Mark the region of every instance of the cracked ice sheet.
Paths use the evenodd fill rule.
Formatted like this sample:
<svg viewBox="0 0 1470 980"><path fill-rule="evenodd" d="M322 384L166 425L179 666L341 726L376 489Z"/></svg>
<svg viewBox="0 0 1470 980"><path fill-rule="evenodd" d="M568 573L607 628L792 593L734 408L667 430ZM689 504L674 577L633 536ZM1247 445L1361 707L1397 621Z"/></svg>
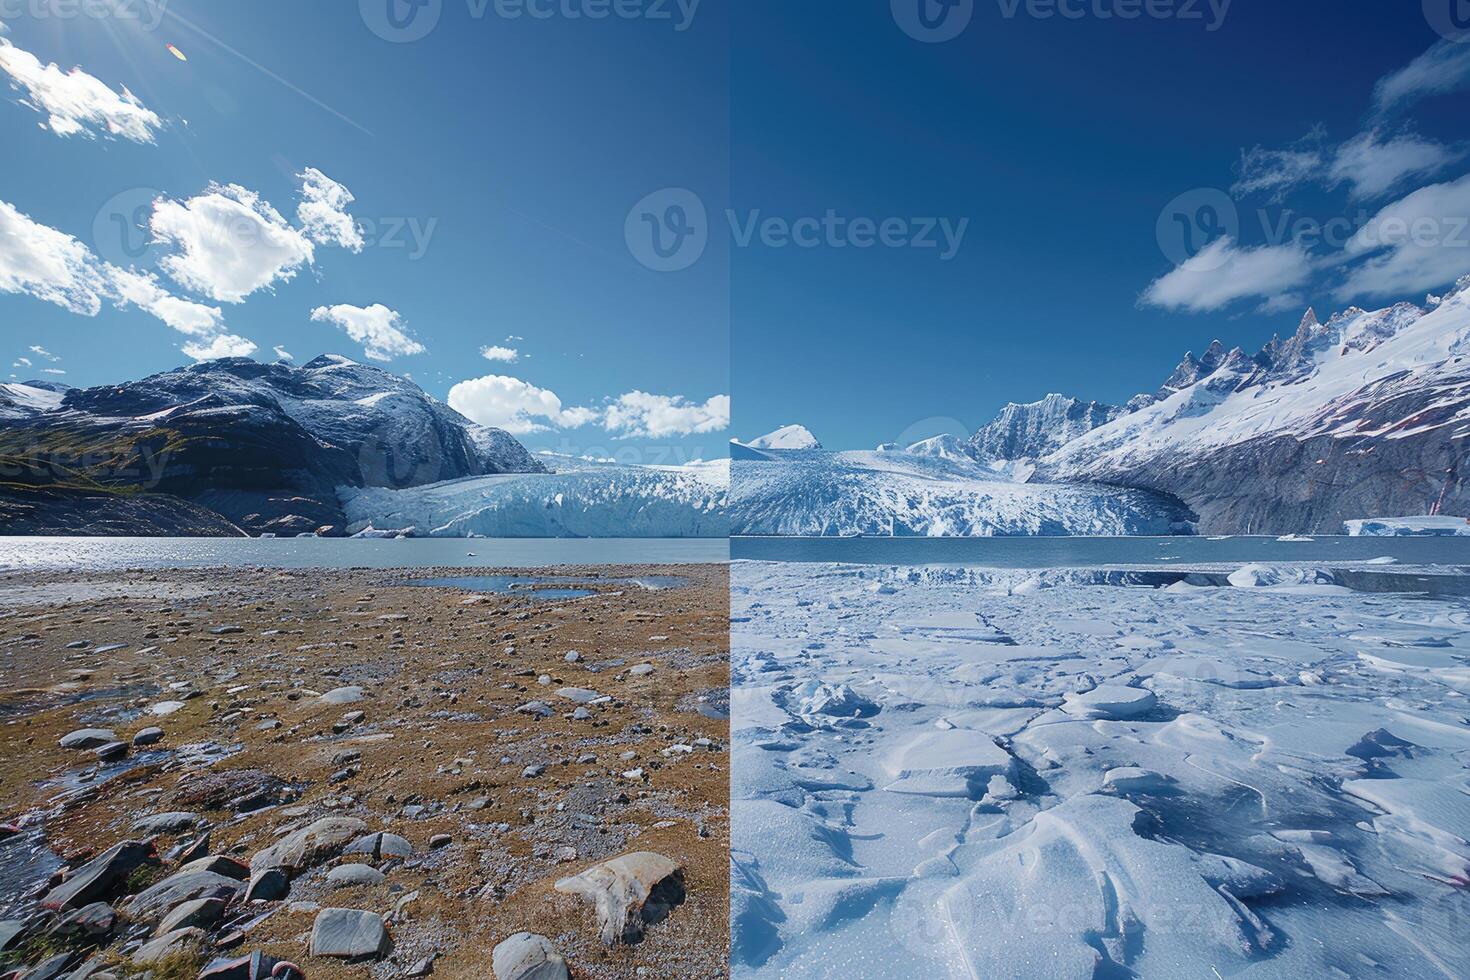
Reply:
<svg viewBox="0 0 1470 980"><path fill-rule="evenodd" d="M1470 604L1381 594L1234 588L1165 589L1079 584L1076 576L1028 572L737 562L732 566L733 973L741 978L1015 978L1469 976L1470 726L1464 679L1470 663ZM1094 688L1103 688L1082 718L1061 709Z"/></svg>

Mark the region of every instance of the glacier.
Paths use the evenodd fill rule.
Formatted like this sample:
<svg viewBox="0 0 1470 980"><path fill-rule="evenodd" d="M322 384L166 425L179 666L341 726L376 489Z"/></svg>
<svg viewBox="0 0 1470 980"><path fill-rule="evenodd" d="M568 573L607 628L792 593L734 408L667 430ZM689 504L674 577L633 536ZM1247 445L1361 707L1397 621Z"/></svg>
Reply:
<svg viewBox="0 0 1470 980"><path fill-rule="evenodd" d="M340 487L338 493L351 533L390 531L425 537L724 537L729 533L728 515L729 461L722 460L674 466L639 466L542 455L556 472L509 474L463 478L414 488Z"/></svg>
<svg viewBox="0 0 1470 980"><path fill-rule="evenodd" d="M1153 535L1189 533L1192 514L1164 494L1086 483L1031 484L1008 479L1006 471L944 453L942 444L934 455L885 451L764 450L761 458L736 458L731 465L730 526L735 535L852 536Z"/></svg>

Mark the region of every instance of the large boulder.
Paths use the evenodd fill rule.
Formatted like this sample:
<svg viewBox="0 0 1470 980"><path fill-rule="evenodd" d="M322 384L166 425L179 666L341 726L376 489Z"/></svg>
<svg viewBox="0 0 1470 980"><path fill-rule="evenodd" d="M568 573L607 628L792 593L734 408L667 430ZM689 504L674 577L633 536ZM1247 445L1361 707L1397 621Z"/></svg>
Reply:
<svg viewBox="0 0 1470 980"><path fill-rule="evenodd" d="M310 955L355 960L378 959L387 950L388 936L382 917L375 912L327 907L319 912L313 926L310 943Z"/></svg>
<svg viewBox="0 0 1470 980"><path fill-rule="evenodd" d="M492 968L495 980L567 980L569 975L566 963L546 937L521 931L511 936L497 945L492 954Z"/></svg>
<svg viewBox="0 0 1470 980"><path fill-rule="evenodd" d="M155 856L153 844L145 841L125 841L114 846L96 858L69 874L63 882L52 889L41 899L41 906L58 912L75 909L106 899L115 893L132 872Z"/></svg>
<svg viewBox="0 0 1470 980"><path fill-rule="evenodd" d="M600 937L605 944L636 943L642 938L646 925L660 921L686 897L682 868L671 859L653 852L639 852L621 856L594 866L578 875L558 881L555 886L556 892L579 896L592 903L598 916Z"/></svg>
<svg viewBox="0 0 1470 980"><path fill-rule="evenodd" d="M251 868L254 873L269 868L280 868L293 877L309 867L340 854L349 843L367 831L367 824L360 819L347 817L326 817L288 835L273 845L257 853L251 860Z"/></svg>
<svg viewBox="0 0 1470 980"><path fill-rule="evenodd" d="M142 921L159 920L183 904L203 899L221 899L227 904L239 896L246 887L244 882L207 870L182 870L156 883L130 899L125 910L131 919Z"/></svg>

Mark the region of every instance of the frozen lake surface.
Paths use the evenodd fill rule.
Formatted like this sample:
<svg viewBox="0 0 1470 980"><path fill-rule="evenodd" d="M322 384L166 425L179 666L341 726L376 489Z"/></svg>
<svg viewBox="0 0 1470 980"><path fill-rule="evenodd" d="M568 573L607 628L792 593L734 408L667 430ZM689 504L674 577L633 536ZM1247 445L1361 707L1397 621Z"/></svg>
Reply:
<svg viewBox="0 0 1470 980"><path fill-rule="evenodd" d="M544 567L556 565L721 563L728 558L728 542L724 538L634 539L521 538L499 539L443 539L421 538L394 540L311 538L93 538L0 536L0 570L100 570L246 566L291 568L504 567Z"/></svg>
<svg viewBox="0 0 1470 980"><path fill-rule="evenodd" d="M738 561L732 568L733 972L736 977L871 978L1470 977L1470 844L1470 606L1466 600L1354 591L1309 564L1256 566L1211 579L1225 584L1148 586L1089 570L980 569Z"/></svg>

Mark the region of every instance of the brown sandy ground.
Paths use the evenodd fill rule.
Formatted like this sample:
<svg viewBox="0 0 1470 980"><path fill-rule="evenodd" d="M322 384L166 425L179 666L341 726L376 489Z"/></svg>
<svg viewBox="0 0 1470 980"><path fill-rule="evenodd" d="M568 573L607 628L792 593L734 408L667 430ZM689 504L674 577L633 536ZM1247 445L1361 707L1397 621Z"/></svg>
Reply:
<svg viewBox="0 0 1470 980"><path fill-rule="evenodd" d="M590 598L551 601L405 585L410 578L526 570L196 570L132 573L16 573L0 576L0 820L42 827L52 849L73 865L127 838L136 819L162 811L199 811L211 827L210 851L245 861L286 833L325 816L351 816L409 839L410 859L378 863L383 883L328 890L325 872L350 858L328 859L296 878L285 900L231 911L215 942L250 914L271 913L228 941L238 955L257 949L299 964L308 978L397 977L431 955L435 977L489 977L494 945L520 929L549 936L578 978L699 978L728 976L728 721L728 584L726 567L714 566L559 568L542 572L611 578L652 574L683 576L687 586L657 591L607 581ZM553 891L556 880L631 851L656 851L683 865L688 898L636 945L603 946L591 905ZM307 955L317 905L370 910L385 915L393 947L382 960L351 964ZM122 742L156 724L164 739L97 773L94 752L59 748L60 737L83 726L112 729ZM45 882L0 881L0 907L24 915ZM276 804L240 814L225 795L240 785L264 786ZM589 707L590 719L572 720L576 705L555 693L562 687L589 688L614 700ZM356 703L328 704L319 695L349 685L365 689ZM514 710L534 699L555 711L543 718ZM160 836L160 855L200 831ZM161 871L140 871L129 891L173 869L166 859ZM222 793L207 793L209 774L225 775ZM181 700L176 712L154 716L152 705ZM451 843L431 849L435 835L449 835ZM114 937L112 955L129 944Z"/></svg>

